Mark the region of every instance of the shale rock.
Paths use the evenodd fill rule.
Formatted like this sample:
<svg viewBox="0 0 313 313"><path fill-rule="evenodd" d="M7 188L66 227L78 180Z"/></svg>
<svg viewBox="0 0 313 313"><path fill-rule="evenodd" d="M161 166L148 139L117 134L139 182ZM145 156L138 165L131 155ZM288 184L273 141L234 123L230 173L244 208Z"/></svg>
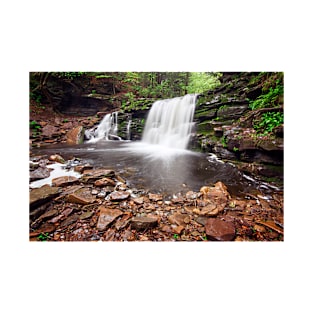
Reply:
<svg viewBox="0 0 313 313"><path fill-rule="evenodd" d="M232 222L228 222L218 219L213 218L209 218L206 222L205 226L205 230L209 240L222 241L230 241L234 240L236 233L235 227L234 226Z"/></svg>
<svg viewBox="0 0 313 313"><path fill-rule="evenodd" d="M100 213L97 225L97 229L101 231L105 230L110 224L120 216L124 213L121 210L117 209L111 209L107 208L104 206L100 206Z"/></svg>
<svg viewBox="0 0 313 313"><path fill-rule="evenodd" d="M73 183L78 182L78 178L74 176L62 176L60 177L59 177L52 179L52 185L59 187L61 187L69 185Z"/></svg>
<svg viewBox="0 0 313 313"><path fill-rule="evenodd" d="M73 203L82 204L84 205L93 203L95 201L95 197L93 196L92 196L90 188L86 188L81 188L73 193L69 194L67 197L67 201Z"/></svg>
<svg viewBox="0 0 313 313"><path fill-rule="evenodd" d="M156 227L158 224L158 218L156 217L134 217L133 219L132 217L130 224L131 224L131 228L138 230L142 230Z"/></svg>
<svg viewBox="0 0 313 313"><path fill-rule="evenodd" d="M128 198L129 198L130 194L129 192L125 191L115 191L110 194L110 200L115 201L119 201L124 200Z"/></svg>
<svg viewBox="0 0 313 313"><path fill-rule="evenodd" d="M58 195L59 195L60 191L58 187L52 187L48 185L47 185L42 186L42 187L34 189L30 191L30 208L33 208L42 204L52 199Z"/></svg>

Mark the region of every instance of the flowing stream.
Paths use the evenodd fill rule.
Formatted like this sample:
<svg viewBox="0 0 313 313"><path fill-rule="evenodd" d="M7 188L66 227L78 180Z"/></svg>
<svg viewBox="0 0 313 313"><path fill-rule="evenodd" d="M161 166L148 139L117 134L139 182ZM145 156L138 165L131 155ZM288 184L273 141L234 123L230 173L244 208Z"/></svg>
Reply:
<svg viewBox="0 0 313 313"><path fill-rule="evenodd" d="M191 151L186 149L194 125L193 118L196 101L196 95L187 95L183 97L156 101L150 110L145 127L142 140L137 142L114 140L117 136L117 112L106 115L99 125L97 129L90 134L90 139L84 144L72 146L64 145L54 145L38 149L33 149L33 154L59 154L65 158L81 158L95 167L105 167L114 169L126 179L131 188L144 189L153 192L161 192L168 196L190 190L198 191L203 185L211 185L219 181L225 183L232 194L242 194L260 189L270 190L270 186L257 182L241 173L231 164L218 160L214 154L205 154Z"/></svg>

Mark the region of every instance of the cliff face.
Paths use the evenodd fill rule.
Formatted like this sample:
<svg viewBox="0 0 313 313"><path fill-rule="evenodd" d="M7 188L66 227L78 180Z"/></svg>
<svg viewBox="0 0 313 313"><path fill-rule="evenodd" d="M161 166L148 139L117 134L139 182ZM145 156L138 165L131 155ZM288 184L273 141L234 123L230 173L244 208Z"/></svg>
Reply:
<svg viewBox="0 0 313 313"><path fill-rule="evenodd" d="M247 72L243 73L223 73L221 80L221 85L217 88L199 95L197 107L195 114L196 131L190 147L206 152L212 152L224 160L230 160L238 165L245 172L267 177L273 179L283 179L283 125L276 119L281 118L283 110L283 97L282 93L283 73L266 73Z"/></svg>

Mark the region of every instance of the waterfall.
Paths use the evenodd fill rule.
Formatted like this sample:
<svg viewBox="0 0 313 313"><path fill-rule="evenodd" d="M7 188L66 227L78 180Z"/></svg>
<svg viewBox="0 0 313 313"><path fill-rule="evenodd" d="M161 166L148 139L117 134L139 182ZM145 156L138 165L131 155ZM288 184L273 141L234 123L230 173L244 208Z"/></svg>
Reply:
<svg viewBox="0 0 313 313"><path fill-rule="evenodd" d="M106 114L98 126L95 131L89 131L88 136L89 136L88 141L88 142L93 143L91 142L96 142L101 139L108 140L121 140L121 139L118 135L117 137L118 127L118 113L117 111L112 113Z"/></svg>
<svg viewBox="0 0 313 313"><path fill-rule="evenodd" d="M177 97L172 99L160 100L154 102L150 111L145 125L142 142L160 145L172 148L186 149L188 144L193 125L193 118L197 95L195 94L188 94L182 97Z"/></svg>
<svg viewBox="0 0 313 313"><path fill-rule="evenodd" d="M127 124L126 132L126 136L127 140L130 140L131 138L131 124L132 122L131 117L130 117Z"/></svg>

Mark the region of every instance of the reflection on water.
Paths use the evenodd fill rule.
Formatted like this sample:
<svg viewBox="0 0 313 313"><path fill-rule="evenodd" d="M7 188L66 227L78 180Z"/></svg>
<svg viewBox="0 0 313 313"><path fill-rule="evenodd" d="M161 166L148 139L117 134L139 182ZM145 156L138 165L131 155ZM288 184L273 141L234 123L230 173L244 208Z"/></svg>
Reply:
<svg viewBox="0 0 313 313"><path fill-rule="evenodd" d="M99 142L72 146L66 145L54 145L39 149L32 149L33 155L41 155L45 154L49 155L57 153L67 159L75 157L84 159L95 167L105 167L112 168L117 171L120 175L126 179L131 188L143 189L147 189L153 192L160 192L170 195L191 190L197 191L204 185L211 185L218 181L222 181L226 185L232 194L237 194L250 192L257 187L256 182L246 179L235 167L230 164L221 162L213 155L198 153L186 150L166 148L158 145L151 145L140 142L110 141L97 141Z"/></svg>

